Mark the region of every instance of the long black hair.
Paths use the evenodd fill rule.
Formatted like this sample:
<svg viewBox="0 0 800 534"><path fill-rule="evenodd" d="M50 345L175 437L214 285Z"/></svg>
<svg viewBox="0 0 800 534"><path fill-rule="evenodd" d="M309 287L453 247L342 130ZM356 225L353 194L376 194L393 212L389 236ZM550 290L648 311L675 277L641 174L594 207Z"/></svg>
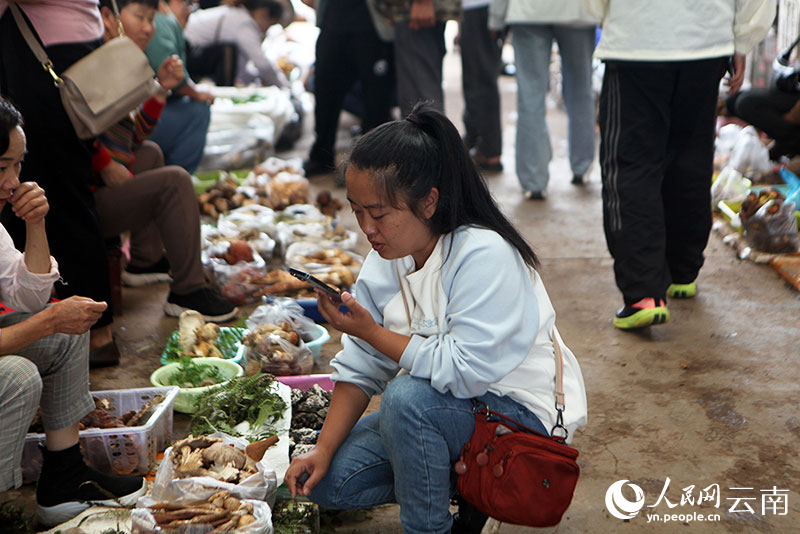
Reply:
<svg viewBox="0 0 800 534"><path fill-rule="evenodd" d="M428 222L432 232L438 235L446 234L463 225L474 225L495 231L517 250L528 265L535 268L538 264L538 258L528 243L499 209L486 184L469 155L456 128L446 116L424 103L418 103L406 119L383 124L361 137L351 151L348 164L371 173L381 195L395 208L401 207L403 202L418 217L424 220L419 207L434 186L440 191L437 208Z"/></svg>
<svg viewBox="0 0 800 534"><path fill-rule="evenodd" d="M10 142L10 133L15 127L23 125L23 120L19 111L6 99L0 96L0 156L8 150Z"/></svg>

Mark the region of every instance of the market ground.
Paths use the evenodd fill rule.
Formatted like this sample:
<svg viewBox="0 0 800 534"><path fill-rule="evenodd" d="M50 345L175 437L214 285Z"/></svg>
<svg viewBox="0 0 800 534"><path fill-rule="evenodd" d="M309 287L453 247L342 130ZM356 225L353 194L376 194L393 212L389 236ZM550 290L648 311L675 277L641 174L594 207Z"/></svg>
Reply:
<svg viewBox="0 0 800 534"><path fill-rule="evenodd" d="M621 305L602 231L599 169L595 165L587 186L573 187L566 157L565 115L553 105L548 116L555 151L548 199L542 202L524 201L514 173L515 79L502 77L505 173L486 177L498 201L533 245L542 261L541 272L553 302L564 339L580 359L588 394L590 424L576 435L573 445L580 450L581 478L571 507L558 527L537 531L570 533L709 532L800 532L800 401L798 359L800 352L800 296L769 267L739 260L715 233L710 238L696 299L670 302L671 323L636 333L624 333L611 326L612 313ZM123 356L121 366L91 372L92 390L146 387L169 333L176 328L176 320L164 316L161 307L169 289L164 285L124 290L124 314L115 321L115 331ZM627 522L611 516L604 501L608 487L616 481L627 480L643 489L646 507L656 503L669 478L665 499ZM388 506L357 514L336 529L342 533L402 533L397 506ZM461 103L458 55L449 52L446 62L446 103L449 116L460 124ZM33 485L0 495L0 502L10 498L33 508ZM305 154L311 142L312 117L307 118L305 135L288 156ZM330 189L343 201L345 192L327 177L312 180L313 190ZM324 364L339 349L338 335L334 332L319 361ZM766 489L787 497L774 508L762 509ZM183 437L188 421L177 414L173 438ZM535 532L529 528L501 525L499 534ZM339 141L346 149L350 140L345 119ZM709 522L696 519L698 514L719 514L719 520ZM350 228L357 229L352 216L345 210L342 217ZM698 503L699 495L719 497L719 507L713 501ZM681 505L681 494L690 494L694 500ZM314 372L328 372L328 365L320 365ZM624 488L628 500L634 498L631 488ZM647 513L662 516L648 522Z"/></svg>

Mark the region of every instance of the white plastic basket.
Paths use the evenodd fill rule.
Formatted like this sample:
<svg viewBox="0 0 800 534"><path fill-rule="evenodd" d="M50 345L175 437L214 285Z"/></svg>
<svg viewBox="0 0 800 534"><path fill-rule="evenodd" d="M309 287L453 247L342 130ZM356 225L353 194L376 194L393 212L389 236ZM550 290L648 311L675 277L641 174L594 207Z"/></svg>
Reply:
<svg viewBox="0 0 800 534"><path fill-rule="evenodd" d="M81 450L87 464L104 473L126 475L146 475L155 465L157 453L162 452L172 440L173 414L173 403L180 389L176 386L119 390L110 390L91 392L92 397L110 400L109 414L113 417L118 417L131 410L139 410L159 394L166 398L158 405L146 423L140 426L105 429L86 429L79 433ZM22 473L24 483L35 482L38 478L41 469L42 455L38 445L44 445L46 435L37 433L30 433L26 436L22 459Z"/></svg>

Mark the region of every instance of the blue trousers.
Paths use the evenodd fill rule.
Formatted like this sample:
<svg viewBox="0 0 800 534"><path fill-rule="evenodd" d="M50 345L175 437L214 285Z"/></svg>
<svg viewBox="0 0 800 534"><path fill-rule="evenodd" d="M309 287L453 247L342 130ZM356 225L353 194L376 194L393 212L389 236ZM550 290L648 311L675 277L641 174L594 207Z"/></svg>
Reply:
<svg viewBox="0 0 800 534"><path fill-rule="evenodd" d="M592 57L596 34L595 27L572 27L553 25L513 24L512 29L518 88L518 120L516 140L516 170L520 184L525 191L541 192L547 187L549 180L549 165L552 155L551 143L546 122L546 97L549 81L551 51L554 39L557 43L561 59L562 91L568 118L568 148L570 165L573 174L582 175L587 172L594 158L595 132L594 98L592 91Z"/></svg>
<svg viewBox="0 0 800 534"><path fill-rule="evenodd" d="M208 104L185 97L174 100L169 100L162 113L157 126L150 139L159 145L164 155L165 165L177 165L182 167L191 174L195 172L203 156L208 128L210 121L210 108Z"/></svg>
<svg viewBox="0 0 800 534"><path fill-rule="evenodd" d="M335 454L328 472L312 492L310 499L322 507L334 509L360 509L388 503L399 503L404 534L450 534L453 518L449 512L449 500L456 487L456 476L452 466L458 459L462 448L475 430L471 399L459 399L448 393L440 393L432 388L429 381L402 374L391 381L383 395L379 411L361 418ZM537 417L525 407L508 398L488 393L477 399L490 408L549 436Z"/></svg>

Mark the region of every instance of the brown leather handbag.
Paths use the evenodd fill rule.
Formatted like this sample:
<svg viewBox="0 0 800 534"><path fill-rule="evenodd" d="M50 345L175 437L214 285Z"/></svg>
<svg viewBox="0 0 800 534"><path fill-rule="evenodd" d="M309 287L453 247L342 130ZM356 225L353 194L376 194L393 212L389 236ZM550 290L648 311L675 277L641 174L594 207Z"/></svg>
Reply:
<svg viewBox="0 0 800 534"><path fill-rule="evenodd" d="M50 60L15 3L9 1L9 7L20 31L35 56L52 77L58 89L64 107L79 138L84 139L95 137L109 128L142 103L162 90L144 52L132 41L123 35L121 21L119 25L120 36L109 41L75 63L59 75L55 71ZM119 13L116 2L112 0L115 13L119 22Z"/></svg>

